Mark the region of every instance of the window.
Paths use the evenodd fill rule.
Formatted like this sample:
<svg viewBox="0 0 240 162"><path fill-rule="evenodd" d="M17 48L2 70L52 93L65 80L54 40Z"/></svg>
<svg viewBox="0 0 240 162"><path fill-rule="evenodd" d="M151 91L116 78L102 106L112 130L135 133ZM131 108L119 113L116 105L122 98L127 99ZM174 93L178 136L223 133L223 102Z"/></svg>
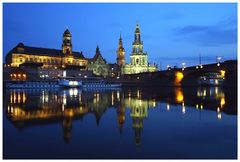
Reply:
<svg viewBox="0 0 240 162"><path fill-rule="evenodd" d="M136 64L138 64L139 63L139 59L137 58L136 60Z"/></svg>

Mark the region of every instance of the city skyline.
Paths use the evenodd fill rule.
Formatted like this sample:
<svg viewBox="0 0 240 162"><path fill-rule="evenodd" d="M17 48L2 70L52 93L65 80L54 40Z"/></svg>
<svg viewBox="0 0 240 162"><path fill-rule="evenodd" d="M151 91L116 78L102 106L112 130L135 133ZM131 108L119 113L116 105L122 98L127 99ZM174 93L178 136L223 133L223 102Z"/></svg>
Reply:
<svg viewBox="0 0 240 162"><path fill-rule="evenodd" d="M146 4L129 3L131 4L119 3L121 4L101 3L90 4L84 3L43 4L38 3L34 4L17 4L3 3L3 57L4 61L7 53L21 41L28 46L42 47L46 48L61 49L62 35L63 31L68 28L72 34L73 51L83 51L84 56L88 58L93 58L97 44L103 56L109 63L115 63L117 54L118 40L121 32L125 51L125 58L127 63L129 63L129 57L131 53L131 46L134 39L134 31L137 20L141 29L144 50L149 54L149 62L158 64L158 67L165 69L167 65L175 66L176 64L180 67L182 62L186 62L187 66L199 64L199 55L201 54L203 64L215 62L217 56L221 56L224 60L237 58L237 3L231 3L211 4L201 3L192 4L190 3L185 4L177 3L172 4L164 3ZM223 8L225 12L222 12Z"/></svg>

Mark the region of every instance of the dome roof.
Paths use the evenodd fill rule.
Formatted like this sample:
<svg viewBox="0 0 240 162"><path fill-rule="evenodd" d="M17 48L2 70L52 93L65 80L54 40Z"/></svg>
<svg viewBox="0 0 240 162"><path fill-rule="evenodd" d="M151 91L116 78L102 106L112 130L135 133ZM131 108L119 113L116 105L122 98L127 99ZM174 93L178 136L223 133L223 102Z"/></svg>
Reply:
<svg viewBox="0 0 240 162"><path fill-rule="evenodd" d="M24 48L24 44L21 42L16 46L19 47Z"/></svg>

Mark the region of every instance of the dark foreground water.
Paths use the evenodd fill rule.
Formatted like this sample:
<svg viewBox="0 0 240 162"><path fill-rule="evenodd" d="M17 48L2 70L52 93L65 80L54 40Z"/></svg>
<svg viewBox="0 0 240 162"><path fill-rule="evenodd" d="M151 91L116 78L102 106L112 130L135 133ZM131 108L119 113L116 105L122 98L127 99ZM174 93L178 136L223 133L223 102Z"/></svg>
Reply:
<svg viewBox="0 0 240 162"><path fill-rule="evenodd" d="M237 159L237 104L236 106L237 94L236 89L229 89L225 90L218 87L206 88L127 88L112 90L84 90L78 89L52 90L4 90L3 131L3 159L10 159L29 158L37 159L41 158L48 159L53 158L57 159L66 158L82 158L86 159L91 158L109 158L113 159L118 158L129 158L137 159L141 158L168 159L206 159L210 158L219 159Z"/></svg>

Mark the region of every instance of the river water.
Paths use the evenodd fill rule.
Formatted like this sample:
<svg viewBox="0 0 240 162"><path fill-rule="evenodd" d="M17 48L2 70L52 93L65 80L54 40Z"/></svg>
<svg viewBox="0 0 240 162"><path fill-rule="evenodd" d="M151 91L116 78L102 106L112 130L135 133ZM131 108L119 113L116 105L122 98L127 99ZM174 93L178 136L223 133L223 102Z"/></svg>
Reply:
<svg viewBox="0 0 240 162"><path fill-rule="evenodd" d="M107 90L75 89L43 90L45 89L21 90L14 89L4 90L3 107L3 159L90 159L147 159L237 159L237 94L236 89L223 89L219 87L171 88L162 87L156 88L136 88L127 88Z"/></svg>

